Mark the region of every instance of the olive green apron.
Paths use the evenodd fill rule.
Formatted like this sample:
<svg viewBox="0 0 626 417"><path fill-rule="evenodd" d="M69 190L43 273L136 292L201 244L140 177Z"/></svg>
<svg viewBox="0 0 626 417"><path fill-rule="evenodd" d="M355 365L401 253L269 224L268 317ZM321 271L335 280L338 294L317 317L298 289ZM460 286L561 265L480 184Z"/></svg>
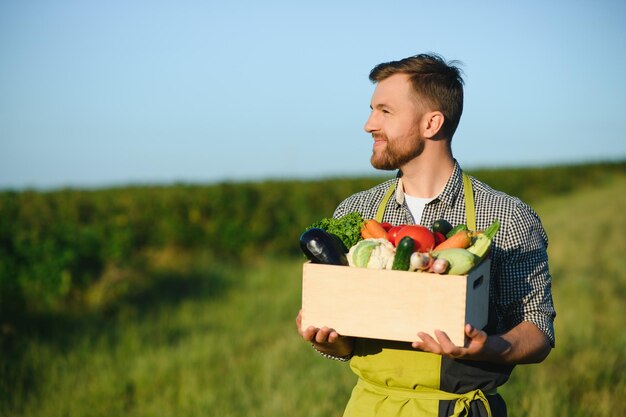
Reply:
<svg viewBox="0 0 626 417"><path fill-rule="evenodd" d="M469 416L472 402L479 401L485 409L478 413L491 417L491 410L485 394L494 394L496 385L481 384L489 390L474 389L461 393L444 392L441 387L451 385L442 383L442 368L448 369L452 366L458 366L452 360L433 353L423 352L413 349L409 343L370 339L356 338L350 367L359 378L344 412L344 417L367 417L371 416L384 417L433 417L441 414L455 416ZM467 224L472 230L476 230L476 223L473 194L469 177L463 174ZM387 192L378 208L376 219L382 221L386 205L395 191L394 185ZM448 401L447 405L442 412L442 401ZM466 371L462 368L456 368L461 369L460 374ZM460 367L467 366L459 362Z"/></svg>

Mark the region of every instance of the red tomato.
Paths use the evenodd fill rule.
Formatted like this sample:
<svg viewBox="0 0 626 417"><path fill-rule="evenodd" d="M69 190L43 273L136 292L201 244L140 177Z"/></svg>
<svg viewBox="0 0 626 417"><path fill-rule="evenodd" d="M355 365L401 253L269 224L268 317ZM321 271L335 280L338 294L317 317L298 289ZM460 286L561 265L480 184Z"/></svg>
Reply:
<svg viewBox="0 0 626 417"><path fill-rule="evenodd" d="M393 226L390 223L386 222L382 222L381 225L385 230L385 231L389 231Z"/></svg>
<svg viewBox="0 0 626 417"><path fill-rule="evenodd" d="M406 225L400 225L398 226L394 226L389 229L387 233L387 240L389 240L395 247L396 243L396 237L397 233Z"/></svg>
<svg viewBox="0 0 626 417"><path fill-rule="evenodd" d="M435 246L439 245L442 242L446 240L446 238L444 234L440 232L433 232L435 240Z"/></svg>
<svg viewBox="0 0 626 417"><path fill-rule="evenodd" d="M396 235L395 238L398 242L405 236L409 236L414 239L415 243L415 252L427 252L433 249L435 245L435 238L432 232L426 227L418 225L407 225L400 230Z"/></svg>

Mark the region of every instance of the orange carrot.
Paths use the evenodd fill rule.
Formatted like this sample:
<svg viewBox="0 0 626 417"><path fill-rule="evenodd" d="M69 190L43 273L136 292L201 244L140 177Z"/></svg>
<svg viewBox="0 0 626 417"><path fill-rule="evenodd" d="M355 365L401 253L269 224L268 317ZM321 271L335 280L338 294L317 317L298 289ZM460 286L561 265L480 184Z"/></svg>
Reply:
<svg viewBox="0 0 626 417"><path fill-rule="evenodd" d="M361 235L364 239L371 238L387 238L387 233L383 226L379 222L374 219L369 219L364 221L363 226L361 230Z"/></svg>
<svg viewBox="0 0 626 417"><path fill-rule="evenodd" d="M435 251L443 249L454 248L461 248L465 249L471 245L471 232L465 230L461 230L449 238L445 240L438 245L434 249Z"/></svg>

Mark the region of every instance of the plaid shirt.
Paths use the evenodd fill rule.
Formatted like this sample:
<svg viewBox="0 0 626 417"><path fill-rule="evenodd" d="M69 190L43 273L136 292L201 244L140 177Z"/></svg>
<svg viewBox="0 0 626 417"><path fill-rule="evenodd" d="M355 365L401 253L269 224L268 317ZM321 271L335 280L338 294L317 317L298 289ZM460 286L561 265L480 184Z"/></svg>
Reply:
<svg viewBox="0 0 626 417"><path fill-rule="evenodd" d="M549 273L547 251L548 238L536 213L527 205L517 198L495 190L470 176L474 195L477 230L483 230L497 218L501 223L500 231L495 235L491 253L492 264L491 269L489 323L485 329L489 333L504 333L523 321L532 322L545 333L553 347L555 341L553 323L555 315L551 293L551 277ZM336 218L355 211L365 218L374 218L385 193L393 183L397 182L395 197L388 200L383 220L394 225L417 223L431 228L437 219L445 219L454 226L466 222L461 166L455 163L454 171L441 193L425 207L420 222L414 220L404 198L401 176L384 182L368 190L357 193L344 200L333 213Z"/></svg>

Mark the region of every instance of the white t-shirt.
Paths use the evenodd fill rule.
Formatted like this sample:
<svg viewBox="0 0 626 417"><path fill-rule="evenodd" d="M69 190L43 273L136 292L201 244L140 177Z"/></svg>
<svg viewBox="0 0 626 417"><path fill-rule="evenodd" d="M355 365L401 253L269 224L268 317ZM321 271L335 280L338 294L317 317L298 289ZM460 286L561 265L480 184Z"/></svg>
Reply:
<svg viewBox="0 0 626 417"><path fill-rule="evenodd" d="M434 198L423 198L415 197L404 194L405 200L414 219L417 224L421 224L421 217L426 204L434 200Z"/></svg>

